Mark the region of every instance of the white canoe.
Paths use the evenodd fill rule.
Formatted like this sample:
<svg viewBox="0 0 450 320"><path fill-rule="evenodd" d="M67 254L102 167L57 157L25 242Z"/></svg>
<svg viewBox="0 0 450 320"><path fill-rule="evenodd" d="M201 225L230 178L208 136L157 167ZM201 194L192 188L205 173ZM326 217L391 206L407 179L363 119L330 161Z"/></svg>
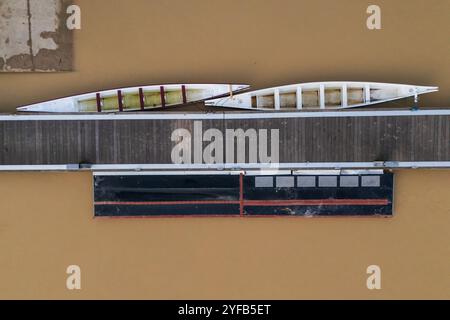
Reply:
<svg viewBox="0 0 450 320"><path fill-rule="evenodd" d="M265 89L207 101L205 103L209 106L225 107L243 109L266 110L319 110L342 109L364 107L410 97L416 97L422 94L439 91L437 87L430 87L396 84L361 82L318 82L312 83L297 84Z"/></svg>
<svg viewBox="0 0 450 320"><path fill-rule="evenodd" d="M148 110L202 101L232 94L238 93L249 88L249 85L205 84L171 84L169 85L159 85L127 88L104 91L85 94L58 99L17 108L21 112L61 113L94 112L112 112L131 111Z"/></svg>

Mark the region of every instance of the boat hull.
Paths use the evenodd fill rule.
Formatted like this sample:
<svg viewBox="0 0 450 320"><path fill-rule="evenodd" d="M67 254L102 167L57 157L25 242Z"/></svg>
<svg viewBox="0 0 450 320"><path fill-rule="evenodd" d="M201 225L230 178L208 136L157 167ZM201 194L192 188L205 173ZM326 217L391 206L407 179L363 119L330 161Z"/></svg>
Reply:
<svg viewBox="0 0 450 320"><path fill-rule="evenodd" d="M439 91L437 87L429 87L397 84L358 82L317 82L313 83L297 84L260 90L212 100L206 101L206 105L211 106L245 109L264 110L303 110L307 111L312 110L334 110L363 107L411 97L415 97L422 94Z"/></svg>
<svg viewBox="0 0 450 320"><path fill-rule="evenodd" d="M91 93L58 99L17 108L18 112L57 113L84 113L119 112L134 111L158 109L173 106L202 101L240 92L250 87L246 85L207 84L177 84L173 85L161 85L118 89Z"/></svg>

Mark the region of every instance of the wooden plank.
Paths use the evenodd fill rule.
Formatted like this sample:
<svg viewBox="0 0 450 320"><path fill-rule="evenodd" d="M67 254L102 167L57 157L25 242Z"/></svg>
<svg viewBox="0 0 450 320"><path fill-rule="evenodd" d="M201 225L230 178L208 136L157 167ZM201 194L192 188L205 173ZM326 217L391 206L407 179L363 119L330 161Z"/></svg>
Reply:
<svg viewBox="0 0 450 320"><path fill-rule="evenodd" d="M227 129L246 129L266 130L279 129L280 163L317 162L361 162L384 161L450 161L450 122L448 116L424 116L422 117L368 117L336 118L249 119L235 120L214 119L202 121L203 134L207 129L219 129L224 135ZM62 121L0 121L0 148L2 152L0 156L0 165L55 165L79 163L104 164L172 164L171 152L176 143L170 140L174 130L183 128L193 133L194 120L144 120ZM209 143L203 142L202 147L206 147Z"/></svg>

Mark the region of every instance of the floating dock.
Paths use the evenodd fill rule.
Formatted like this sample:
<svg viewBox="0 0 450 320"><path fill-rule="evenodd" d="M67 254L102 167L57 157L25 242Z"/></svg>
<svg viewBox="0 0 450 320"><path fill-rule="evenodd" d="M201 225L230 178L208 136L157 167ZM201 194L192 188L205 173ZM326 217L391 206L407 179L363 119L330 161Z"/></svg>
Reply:
<svg viewBox="0 0 450 320"><path fill-rule="evenodd" d="M265 164L239 160L209 164L195 162L180 164L173 164L171 153L176 144L171 138L175 130L184 129L191 133L193 142L203 138L193 129L197 125L204 132L212 128L224 133L228 130L279 130L279 163L276 167L286 169L349 168L450 167L450 110L422 110L418 111L370 111L287 113L208 113L188 114L166 113L95 115L16 115L0 116L0 170L6 171L23 170L76 170L80 169L103 170L163 170L178 169L182 170L201 169L259 169ZM247 141L246 150L251 145Z"/></svg>
<svg viewBox="0 0 450 320"><path fill-rule="evenodd" d="M337 216L393 216L393 174L380 171L355 174L335 174L326 172L302 174L256 175L239 173L221 174L154 174L94 173L94 213L96 217L142 217L213 216L236 217Z"/></svg>

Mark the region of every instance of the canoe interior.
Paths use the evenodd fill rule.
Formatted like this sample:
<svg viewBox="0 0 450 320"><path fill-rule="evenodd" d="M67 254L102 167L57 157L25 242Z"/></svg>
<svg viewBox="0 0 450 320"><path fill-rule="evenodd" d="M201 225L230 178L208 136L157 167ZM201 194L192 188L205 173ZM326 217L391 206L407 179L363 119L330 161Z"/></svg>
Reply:
<svg viewBox="0 0 450 320"><path fill-rule="evenodd" d="M183 92L181 89L173 89L169 90L165 90L162 95L160 90L143 90L144 109L149 109L160 108L164 106L170 106L182 104L184 103ZM141 109L141 99L138 88L135 92L128 92L122 93L122 103L124 111L131 111ZM120 110L118 101L119 97L117 91L114 95L100 96L101 110L107 112ZM75 101L80 112L98 112L97 99L94 95L92 98ZM187 103L201 100L210 95L210 90L204 89L185 89Z"/></svg>
<svg viewBox="0 0 450 320"><path fill-rule="evenodd" d="M296 109L300 108L305 109L336 109L344 107L349 107L395 99L404 97L404 92L401 87L385 88L373 88L361 86L349 87L332 87L323 87L324 104L322 106L320 88L304 89L299 92L296 87L293 87L279 92L279 109ZM261 95L257 93L251 95L251 107L255 109L276 109L276 97L277 93L275 90L269 94L266 93ZM347 95L345 102L344 100L344 89ZM301 106L298 105L298 101L301 101Z"/></svg>
<svg viewBox="0 0 450 320"><path fill-rule="evenodd" d="M16 109L21 112L65 113L75 113L79 112L86 113L134 111L145 110L184 105L225 96L238 93L249 88L249 85L219 84L170 84L168 85L158 85L117 89L99 92L95 92L48 101L20 107Z"/></svg>

